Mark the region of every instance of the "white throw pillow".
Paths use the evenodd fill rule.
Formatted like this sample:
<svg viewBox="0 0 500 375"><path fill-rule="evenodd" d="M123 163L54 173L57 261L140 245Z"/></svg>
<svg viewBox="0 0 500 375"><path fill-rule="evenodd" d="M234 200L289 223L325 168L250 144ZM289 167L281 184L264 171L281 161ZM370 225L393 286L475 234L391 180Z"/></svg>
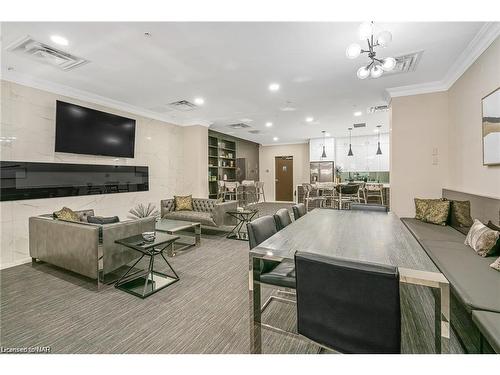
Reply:
<svg viewBox="0 0 500 375"><path fill-rule="evenodd" d="M500 232L492 230L479 221L480 220L475 219L473 224L470 229L468 233L464 243L472 248L479 256L486 257L495 245L500 235Z"/></svg>

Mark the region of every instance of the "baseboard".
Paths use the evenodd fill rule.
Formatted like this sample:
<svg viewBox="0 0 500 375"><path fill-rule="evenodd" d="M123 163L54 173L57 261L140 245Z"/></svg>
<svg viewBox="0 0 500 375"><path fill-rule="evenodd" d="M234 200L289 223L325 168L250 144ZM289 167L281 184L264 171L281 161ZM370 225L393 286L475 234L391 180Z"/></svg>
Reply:
<svg viewBox="0 0 500 375"><path fill-rule="evenodd" d="M5 264L0 264L0 270L6 269L9 268L23 264L28 263L29 263L33 260L30 258L22 258L24 259L17 260L17 261Z"/></svg>

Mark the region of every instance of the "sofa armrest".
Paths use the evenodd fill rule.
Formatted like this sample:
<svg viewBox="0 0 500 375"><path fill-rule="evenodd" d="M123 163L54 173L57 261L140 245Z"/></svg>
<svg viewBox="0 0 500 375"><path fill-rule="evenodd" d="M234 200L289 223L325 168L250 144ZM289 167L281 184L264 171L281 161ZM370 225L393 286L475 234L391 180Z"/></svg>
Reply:
<svg viewBox="0 0 500 375"><path fill-rule="evenodd" d="M84 223L56 220L40 217L29 217L29 246L30 256L60 267L94 279L98 278L98 256L99 236L100 226Z"/></svg>
<svg viewBox="0 0 500 375"><path fill-rule="evenodd" d="M161 209L161 215L162 219L168 213L173 211L175 207L174 204L174 199L166 199L160 201Z"/></svg>
<svg viewBox="0 0 500 375"><path fill-rule="evenodd" d="M212 212L213 219L217 226L228 225L235 225L236 223L234 218L227 214L228 211L233 211L237 209L237 201L227 201L229 202L217 203Z"/></svg>

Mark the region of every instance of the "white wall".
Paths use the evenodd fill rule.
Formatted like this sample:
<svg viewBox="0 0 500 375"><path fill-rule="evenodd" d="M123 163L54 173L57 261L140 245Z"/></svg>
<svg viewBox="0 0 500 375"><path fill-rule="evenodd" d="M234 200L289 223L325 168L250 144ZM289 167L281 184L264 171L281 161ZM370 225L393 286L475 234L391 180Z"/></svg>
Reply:
<svg viewBox="0 0 500 375"><path fill-rule="evenodd" d="M446 185L449 166L448 159L448 96L446 92L394 98L392 104L391 160L390 190L391 196L391 210L401 217L414 217L414 197L429 198L441 197L441 189Z"/></svg>
<svg viewBox="0 0 500 375"><path fill-rule="evenodd" d="M309 182L309 146L307 142L303 144L296 144L269 146L261 146L259 150L259 171L260 181L264 181L264 188L267 201L275 201L275 156L293 156L293 173L294 195L294 200L296 200L296 186L304 182Z"/></svg>
<svg viewBox="0 0 500 375"><path fill-rule="evenodd" d="M149 191L145 192L98 195L79 197L70 197L0 202L1 233L0 252L0 264L2 268L29 260L28 243L28 220L30 216L52 212L66 206L76 210L92 208L96 209L96 214L106 216L117 215L125 219L129 209L139 203L153 202L159 209L160 200L178 194L206 195L207 183L207 130L198 126L185 128L57 95L2 80L1 85L1 117L0 136L16 136L16 140L10 144L1 143L0 156L2 160L99 164L144 165L149 166ZM134 159L54 153L55 131L55 100L61 100L136 119L136 142ZM192 139L194 147L186 148ZM197 168L203 159L203 168ZM185 156L186 149L190 154Z"/></svg>
<svg viewBox="0 0 500 375"><path fill-rule="evenodd" d="M450 170L448 188L474 194L485 195L500 198L500 165L490 166L484 166L482 158L482 120L481 99L496 89L500 87L500 37L489 47L449 90L449 102L450 130L449 134Z"/></svg>
<svg viewBox="0 0 500 375"><path fill-rule="evenodd" d="M351 147L353 152L353 156L347 156L349 149L349 137L336 137L336 155L335 159L336 165L342 167L343 172L389 171L389 160L390 156L389 143L389 133L382 133L380 136L380 147L383 155L376 155L378 144L378 135L359 136L351 137Z"/></svg>

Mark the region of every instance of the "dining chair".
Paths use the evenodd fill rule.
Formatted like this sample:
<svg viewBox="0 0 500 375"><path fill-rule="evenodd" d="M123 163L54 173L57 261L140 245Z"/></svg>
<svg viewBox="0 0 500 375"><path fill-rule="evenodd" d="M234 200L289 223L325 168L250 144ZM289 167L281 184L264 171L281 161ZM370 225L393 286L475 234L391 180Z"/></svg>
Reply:
<svg viewBox="0 0 500 375"><path fill-rule="evenodd" d="M256 185L254 180L243 180L241 183L241 187L242 191L240 196L244 198L243 199L245 203L245 205L258 202L257 201L257 192Z"/></svg>
<svg viewBox="0 0 500 375"><path fill-rule="evenodd" d="M398 267L328 257L304 252L296 252L295 257L297 312L297 327L298 333L323 347L344 353L366 354L373 353L401 353L401 316Z"/></svg>
<svg viewBox="0 0 500 375"><path fill-rule="evenodd" d="M383 189L383 185L382 183L378 183L376 184L366 184L365 189L365 195L367 202L369 197L375 198L380 201L380 205L384 205Z"/></svg>
<svg viewBox="0 0 500 375"><path fill-rule="evenodd" d="M278 262L267 260L261 260L260 265L260 277L259 282L273 287L282 287L286 290L277 290L277 292L286 295L296 295L287 289L295 289L295 264L291 261L286 261ZM268 215L259 218L247 223L247 228L250 250L257 246L278 232L275 220L273 216ZM273 300L290 304L295 304L295 300L274 295L271 295L261 307L261 313L265 310ZM263 327L268 328L274 331L282 332L283 330L277 327L267 324L262 323Z"/></svg>
<svg viewBox="0 0 500 375"><path fill-rule="evenodd" d="M279 209L274 215L274 218L276 225L277 230L279 231L283 229L287 226L292 223L292 222L288 209L284 208L281 208L283 209Z"/></svg>
<svg viewBox="0 0 500 375"><path fill-rule="evenodd" d="M260 200L261 195L265 203L266 201L264 189L264 182L260 181L256 181L255 183L257 198L256 200L257 204Z"/></svg>
<svg viewBox="0 0 500 375"><path fill-rule="evenodd" d="M310 202L319 202L319 207L321 208L324 206L325 198L322 197L317 195L312 195L313 187L310 183L303 183L302 186L303 186L304 196L304 200L306 208L306 212L310 211L309 210L309 206Z"/></svg>
<svg viewBox="0 0 500 375"><path fill-rule="evenodd" d="M300 203L293 206L292 207L293 214L294 216L294 220L298 220L299 218L303 216L307 213L305 205L306 204Z"/></svg>
<svg viewBox="0 0 500 375"><path fill-rule="evenodd" d="M239 193L238 189L240 185L239 186L239 182L231 182L225 181L224 199L225 201L228 197L230 201L231 200L238 200Z"/></svg>
<svg viewBox="0 0 500 375"><path fill-rule="evenodd" d="M383 205L375 204L368 204L352 203L351 206L351 210L366 211L387 212L388 212L388 207Z"/></svg>
<svg viewBox="0 0 500 375"><path fill-rule="evenodd" d="M327 207L328 206L328 202L330 202L330 207L333 208L335 195L335 184L332 182L320 182L316 184L320 197L324 199L324 203L323 207Z"/></svg>
<svg viewBox="0 0 500 375"><path fill-rule="evenodd" d="M352 202L361 203L361 198L359 190L360 186L354 183L352 184L345 184L347 185L341 184L335 186L337 194L338 209L342 209L345 207L349 207Z"/></svg>
<svg viewBox="0 0 500 375"><path fill-rule="evenodd" d="M217 184L217 199L222 199L224 198L225 188L225 181L221 180L219 180Z"/></svg>

